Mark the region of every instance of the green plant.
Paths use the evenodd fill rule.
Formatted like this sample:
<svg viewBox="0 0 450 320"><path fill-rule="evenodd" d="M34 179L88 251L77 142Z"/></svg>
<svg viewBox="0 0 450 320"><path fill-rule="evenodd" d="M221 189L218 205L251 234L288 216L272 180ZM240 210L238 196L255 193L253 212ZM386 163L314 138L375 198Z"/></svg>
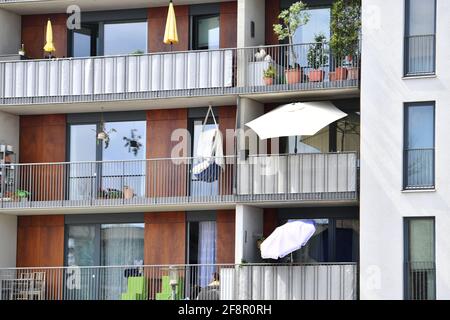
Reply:
<svg viewBox="0 0 450 320"><path fill-rule="evenodd" d="M31 193L25 190L18 189L17 191L16 189L15 195L17 198L22 199L28 198L31 194Z"/></svg>
<svg viewBox="0 0 450 320"><path fill-rule="evenodd" d="M293 47L293 38L298 28L308 23L310 18L310 14L307 10L307 5L301 1L293 3L288 9L281 11L278 17L282 22L282 24L274 24L273 27L274 32L278 37L279 41L288 38L290 50L290 67L294 68L297 60L297 56L295 51Z"/></svg>
<svg viewBox="0 0 450 320"><path fill-rule="evenodd" d="M334 54L338 59L342 60L346 57L355 55L358 49L359 37L361 26L361 0L338 0L333 3L331 11L331 31L330 46Z"/></svg>
<svg viewBox="0 0 450 320"><path fill-rule="evenodd" d="M136 55L140 55L144 54L144 51L140 50L137 50L133 52L130 54Z"/></svg>
<svg viewBox="0 0 450 320"><path fill-rule="evenodd" d="M315 35L314 39L315 43L310 45L308 50L307 57L309 67L313 68L314 69L318 69L322 67L328 63L328 58L327 53L325 49L324 43L326 39L326 36L322 33L320 33Z"/></svg>
<svg viewBox="0 0 450 320"><path fill-rule="evenodd" d="M275 68L271 65L270 64L266 70L264 70L263 74L264 78L275 78L276 74L276 72Z"/></svg>

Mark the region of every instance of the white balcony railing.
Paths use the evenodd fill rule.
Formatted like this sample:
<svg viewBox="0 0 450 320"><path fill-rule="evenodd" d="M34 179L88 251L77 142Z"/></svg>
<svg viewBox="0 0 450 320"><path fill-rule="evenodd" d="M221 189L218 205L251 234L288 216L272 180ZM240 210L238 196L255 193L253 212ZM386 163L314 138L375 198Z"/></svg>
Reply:
<svg viewBox="0 0 450 320"><path fill-rule="evenodd" d="M357 87L359 83L359 53L345 59L334 56L327 43L313 44L282 45L229 49L208 50L97 57L7 61L0 62L0 104L25 104L56 103L168 98L169 97L232 95L243 93L258 93ZM274 73L269 82L264 79L264 72L268 67L273 67Z"/></svg>
<svg viewBox="0 0 450 320"><path fill-rule="evenodd" d="M20 268L0 269L0 300L172 300L343 300L354 300L358 298L357 279L357 263L324 264L270 264L184 265L80 267L30 268Z"/></svg>
<svg viewBox="0 0 450 320"><path fill-rule="evenodd" d="M122 206L183 205L187 204L230 203L253 201L323 201L357 201L357 153L321 153L262 156L252 156L245 161L232 156L210 159L222 166L212 166L201 175L193 173L193 168L206 159L193 158L159 159L124 161L75 162L60 163L18 164L0 165L0 209L53 208Z"/></svg>

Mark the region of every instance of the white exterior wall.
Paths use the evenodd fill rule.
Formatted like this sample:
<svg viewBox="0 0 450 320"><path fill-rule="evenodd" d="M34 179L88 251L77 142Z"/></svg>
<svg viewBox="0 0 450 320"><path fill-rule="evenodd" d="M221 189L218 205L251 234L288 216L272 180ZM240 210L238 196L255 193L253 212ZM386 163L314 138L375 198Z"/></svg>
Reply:
<svg viewBox="0 0 450 320"><path fill-rule="evenodd" d="M438 299L450 299L450 186L450 124L450 43L449 39L450 21L450 0L437 0L436 78L402 79L403 73L404 0L363 0L363 36L361 99L361 170L360 223L361 299L403 299L403 217L422 216L434 216L436 224L436 293ZM436 101L436 192L402 192L403 138L403 103L417 101Z"/></svg>
<svg viewBox="0 0 450 320"><path fill-rule="evenodd" d="M17 232L17 217L15 216L0 214L0 268L9 267L16 267L16 254Z"/></svg>
<svg viewBox="0 0 450 320"><path fill-rule="evenodd" d="M9 54L17 54L21 44L21 17L18 15L9 12L2 9L0 9L0 20L1 24L0 31L0 55Z"/></svg>
<svg viewBox="0 0 450 320"><path fill-rule="evenodd" d="M262 261L261 260L260 252L257 246L256 240L261 237L263 233L263 209L244 205L236 205L235 242L235 263L240 263L244 260L249 263L253 262L254 263Z"/></svg>
<svg viewBox="0 0 450 320"><path fill-rule="evenodd" d="M16 154L16 160L18 163L19 141L19 116L14 115L3 112L0 111L0 144L7 144L12 145Z"/></svg>
<svg viewBox="0 0 450 320"><path fill-rule="evenodd" d="M237 43L238 47L244 47L264 45L265 43L265 5L264 1L258 0L238 0L238 20ZM252 20L255 24L255 32L254 37L251 37L251 24Z"/></svg>

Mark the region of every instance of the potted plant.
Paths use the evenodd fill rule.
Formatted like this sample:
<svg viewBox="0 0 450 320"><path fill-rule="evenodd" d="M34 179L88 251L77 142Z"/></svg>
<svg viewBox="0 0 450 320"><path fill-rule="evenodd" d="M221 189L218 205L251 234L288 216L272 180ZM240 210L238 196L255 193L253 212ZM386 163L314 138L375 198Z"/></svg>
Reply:
<svg viewBox="0 0 450 320"><path fill-rule="evenodd" d="M27 201L31 194L31 193L25 190L18 189L15 193L15 198L22 202Z"/></svg>
<svg viewBox="0 0 450 320"><path fill-rule="evenodd" d="M309 81L314 82L319 82L323 81L325 72L320 69L328 63L328 57L326 51L325 53L325 48L324 43L327 37L322 33L315 35L315 43L310 46L307 54L308 66L313 69L309 73Z"/></svg>
<svg viewBox="0 0 450 320"><path fill-rule="evenodd" d="M276 71L274 67L271 65L269 65L267 69L263 71L263 77L265 85L273 85L274 79L276 75Z"/></svg>
<svg viewBox="0 0 450 320"><path fill-rule="evenodd" d="M273 29L279 40L283 40L287 38L289 42L289 67L285 70L286 80L288 84L297 83L301 81L302 75L302 71L297 62L297 55L293 46L293 38L298 28L308 23L310 16L309 12L306 11L307 7L301 0L292 4L289 9L281 11L278 18L282 20L282 24L274 24Z"/></svg>
<svg viewBox="0 0 450 320"><path fill-rule="evenodd" d="M346 68L344 66L344 61L353 61L353 57L355 57L358 49L360 28L361 28L361 5L360 0L338 0L333 3L331 11L331 31L330 46L333 54L338 65L335 69L335 73L330 73L330 80L343 80L347 79L348 71L351 70L350 78L355 78L355 71L352 67ZM356 67L356 76L359 71Z"/></svg>
<svg viewBox="0 0 450 320"><path fill-rule="evenodd" d="M123 191L123 195L124 199L132 199L134 196L134 189L128 186L124 186Z"/></svg>

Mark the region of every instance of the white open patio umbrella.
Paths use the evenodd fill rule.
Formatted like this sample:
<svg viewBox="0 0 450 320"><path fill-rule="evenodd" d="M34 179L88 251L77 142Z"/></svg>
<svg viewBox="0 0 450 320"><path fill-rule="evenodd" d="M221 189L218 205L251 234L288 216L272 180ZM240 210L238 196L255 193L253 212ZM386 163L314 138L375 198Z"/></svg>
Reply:
<svg viewBox="0 0 450 320"><path fill-rule="evenodd" d="M261 257L264 259L277 259L282 258L306 245L309 240L314 234L316 230L315 223L311 220L293 220L275 229L275 231L266 239L265 239L261 245Z"/></svg>
<svg viewBox="0 0 450 320"><path fill-rule="evenodd" d="M307 102L286 104L246 124L249 127L256 132L261 139L266 139L279 137L298 136L310 136L315 134L328 125L348 115L338 109L330 101L323 101L321 102Z"/></svg>

